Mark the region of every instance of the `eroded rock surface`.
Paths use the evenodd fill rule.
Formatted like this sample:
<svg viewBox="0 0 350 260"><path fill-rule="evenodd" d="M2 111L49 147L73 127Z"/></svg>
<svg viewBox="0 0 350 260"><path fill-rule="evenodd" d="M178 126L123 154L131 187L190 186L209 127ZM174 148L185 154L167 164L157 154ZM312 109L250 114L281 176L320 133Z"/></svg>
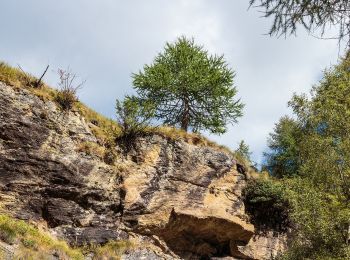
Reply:
<svg viewBox="0 0 350 260"><path fill-rule="evenodd" d="M150 135L131 140L132 148L125 153L121 152L113 165L108 165L98 157L79 152L77 148L81 143L88 142L97 143L96 137L92 133L88 123L78 112L62 113L52 101L43 101L26 90L17 90L0 83L0 187L1 211L22 219L45 223L52 233L76 245L92 243L104 244L110 240L128 240L131 233L146 238L148 242L125 253L121 259L197 259L201 257L217 259L269 259L285 249L286 242L281 236L259 235L254 234L254 226L248 221L241 195L242 190L246 183L246 175L241 171L237 171L237 164L232 156L214 148L193 145L180 140L173 140L157 135ZM122 146L115 149L122 151Z"/></svg>

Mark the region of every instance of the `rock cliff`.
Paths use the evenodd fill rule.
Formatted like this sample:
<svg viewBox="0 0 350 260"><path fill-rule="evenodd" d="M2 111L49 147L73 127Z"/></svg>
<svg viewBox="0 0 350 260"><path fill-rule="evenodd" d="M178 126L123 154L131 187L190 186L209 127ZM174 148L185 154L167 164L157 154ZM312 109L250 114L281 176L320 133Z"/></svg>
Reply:
<svg viewBox="0 0 350 260"><path fill-rule="evenodd" d="M103 148L92 131L97 123L87 121L78 111L62 112L53 101L43 100L24 88L16 89L0 82L0 209L2 213L43 226L54 236L64 239L74 246L82 246L88 244L104 244L111 240L124 241L128 240L133 241L134 246L123 253L121 259L269 259L286 249L286 236L272 231L263 233L256 231L245 212L242 193L247 177L244 173L237 171L237 162L232 155L216 148L192 144L180 139L171 138L157 134L148 134L132 140L128 150L118 144L112 148L117 157L106 163L103 157L80 148L87 144L94 144L95 149Z"/></svg>

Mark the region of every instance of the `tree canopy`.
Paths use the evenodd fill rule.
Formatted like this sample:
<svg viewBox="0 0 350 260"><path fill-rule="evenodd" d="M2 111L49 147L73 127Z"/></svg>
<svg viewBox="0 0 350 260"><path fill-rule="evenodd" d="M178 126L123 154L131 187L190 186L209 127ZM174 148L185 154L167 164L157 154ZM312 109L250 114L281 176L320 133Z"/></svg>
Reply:
<svg viewBox="0 0 350 260"><path fill-rule="evenodd" d="M167 125L178 126L186 131L191 130L193 131L208 130L212 133L216 133L220 134L226 132L228 123L236 123L238 118L242 115L243 105L239 99L235 99L237 91L233 84L235 74L224 59L224 56L210 55L202 46L196 45L193 39L188 39L184 37L180 37L173 43L166 43L164 51L156 56L152 64L144 66L143 71L133 74L133 83L141 101L152 101L156 108L155 118Z"/></svg>
<svg viewBox="0 0 350 260"><path fill-rule="evenodd" d="M289 104L295 115L295 120L288 117L282 118L271 135L270 146L272 150L269 154L268 169L272 169L272 174L282 179L286 188L285 198L289 201L291 208L290 213L296 232L292 246L284 259L349 259L350 255L350 138L349 134L350 124L350 52L338 64L326 70L321 80L312 90L309 97L305 95L294 95Z"/></svg>
<svg viewBox="0 0 350 260"><path fill-rule="evenodd" d="M301 127L297 121L287 116L281 118L279 122L275 125L274 132L269 135L268 143L269 151L264 153L264 156L266 160L266 166L268 170L273 176L277 177L290 176L297 175L298 173L301 161L299 148L302 131Z"/></svg>
<svg viewBox="0 0 350 260"><path fill-rule="evenodd" d="M273 23L269 32L270 35L283 35L295 33L299 25L304 27L308 32L313 33L315 32L324 38L326 29L333 26L338 28L338 34L332 37L341 40L346 40L348 45L350 44L350 1L346 0L250 0L250 6L256 6L262 9L265 17L273 17Z"/></svg>

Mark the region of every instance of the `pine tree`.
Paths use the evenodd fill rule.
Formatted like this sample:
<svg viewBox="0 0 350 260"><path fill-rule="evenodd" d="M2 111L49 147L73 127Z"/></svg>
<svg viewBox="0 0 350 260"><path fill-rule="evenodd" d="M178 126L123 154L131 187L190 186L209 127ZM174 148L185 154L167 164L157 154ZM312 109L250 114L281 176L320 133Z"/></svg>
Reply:
<svg viewBox="0 0 350 260"><path fill-rule="evenodd" d="M166 125L177 126L186 131L190 130L195 131L208 130L212 133L216 133L220 134L226 132L228 123L236 123L238 118L242 115L243 104L235 98L237 91L233 85L234 73L228 66L223 56L211 55L201 46L195 44L193 39L188 39L184 37L179 37L175 43L167 43L163 52L158 54L151 65L145 65L142 71L133 75L133 83L138 94L141 100L154 102L156 109L155 117Z"/></svg>

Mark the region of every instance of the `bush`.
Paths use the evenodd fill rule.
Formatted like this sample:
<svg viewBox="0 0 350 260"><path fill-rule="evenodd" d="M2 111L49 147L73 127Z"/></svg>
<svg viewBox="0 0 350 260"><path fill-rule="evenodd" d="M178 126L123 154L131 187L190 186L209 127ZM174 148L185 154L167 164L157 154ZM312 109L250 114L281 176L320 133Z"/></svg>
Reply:
<svg viewBox="0 0 350 260"><path fill-rule="evenodd" d="M305 178L284 179L284 184L287 189L288 196L291 207L290 217L294 225L293 240L288 251L282 259L294 260L311 259L350 259L350 248L348 238L349 234L348 231L350 215L350 208L340 198L322 190L320 187L315 187L313 183Z"/></svg>
<svg viewBox="0 0 350 260"><path fill-rule="evenodd" d="M122 132L122 137L134 137L140 134L145 132L145 130L149 127L151 119L154 115L155 107L151 102L145 101L144 102L133 96L128 96L122 101L116 100L116 107L117 121L121 128Z"/></svg>
<svg viewBox="0 0 350 260"><path fill-rule="evenodd" d="M290 206L287 198L283 184L270 179L251 179L248 183L243 193L246 209L251 218L252 223L256 225L261 230L270 230L270 229L284 232L287 231L291 224L289 213Z"/></svg>
<svg viewBox="0 0 350 260"><path fill-rule="evenodd" d="M9 244L13 244L15 242L16 238L16 233L14 229L7 223L1 223L0 226L0 240L1 240Z"/></svg>
<svg viewBox="0 0 350 260"><path fill-rule="evenodd" d="M60 106L62 110L67 111L71 110L72 109L74 104L77 100L76 95L75 97L75 92L63 90L58 92L55 98L55 100Z"/></svg>
<svg viewBox="0 0 350 260"><path fill-rule="evenodd" d="M55 100L60 106L63 111L68 111L72 109L74 105L78 100L76 95L78 90L80 89L85 82L84 81L76 85L75 84L76 74L72 73L69 68L67 70L59 69L58 72L60 80L59 85L58 83L59 89L55 97Z"/></svg>
<svg viewBox="0 0 350 260"><path fill-rule="evenodd" d="M259 231L272 230L284 232L288 231L291 239L288 250L280 259L288 260L319 259L349 259L350 255L350 248L348 242L348 231L350 215L350 210L348 206L342 202L342 198L330 194L317 187L308 179L295 177L296 178L278 180L272 179L258 179L249 181L243 193L246 209L251 218L252 223L255 224Z"/></svg>

